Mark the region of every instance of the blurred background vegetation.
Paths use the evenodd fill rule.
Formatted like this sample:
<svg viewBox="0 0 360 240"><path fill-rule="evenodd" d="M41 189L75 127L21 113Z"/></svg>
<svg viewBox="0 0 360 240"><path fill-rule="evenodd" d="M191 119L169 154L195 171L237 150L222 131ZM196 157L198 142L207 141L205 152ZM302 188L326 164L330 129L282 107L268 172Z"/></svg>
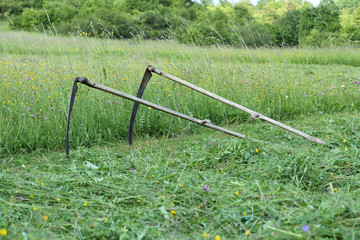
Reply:
<svg viewBox="0 0 360 240"><path fill-rule="evenodd" d="M99 1L89 0L1 0L0 5L1 19L7 19L12 28L30 31L50 32L64 35L71 34L86 37L97 37L125 39L131 38L150 39L176 39L179 43L201 45L230 45L238 47L279 46L337 46L360 45L360 0L322 0L317 7L308 2L299 0L259 0L255 7L248 1L243 1L233 4L225 0L216 5L210 0L195 1L189 0L108 0Z"/></svg>

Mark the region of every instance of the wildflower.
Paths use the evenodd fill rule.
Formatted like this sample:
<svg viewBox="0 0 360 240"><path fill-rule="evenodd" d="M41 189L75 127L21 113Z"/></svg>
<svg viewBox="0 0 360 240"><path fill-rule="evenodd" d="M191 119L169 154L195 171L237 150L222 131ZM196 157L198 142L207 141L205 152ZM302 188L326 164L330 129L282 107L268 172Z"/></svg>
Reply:
<svg viewBox="0 0 360 240"><path fill-rule="evenodd" d="M151 108L152 107L148 107L149 111Z"/></svg>
<svg viewBox="0 0 360 240"><path fill-rule="evenodd" d="M248 228L245 232L245 235L250 235L251 233L249 229Z"/></svg>
<svg viewBox="0 0 360 240"><path fill-rule="evenodd" d="M235 191L235 195L238 195L240 193L236 192Z"/></svg>
<svg viewBox="0 0 360 240"><path fill-rule="evenodd" d="M334 192L337 192L339 190L337 189L339 188L335 187L333 188Z"/></svg>
<svg viewBox="0 0 360 240"><path fill-rule="evenodd" d="M104 217L104 222L107 222L107 217Z"/></svg>
<svg viewBox="0 0 360 240"><path fill-rule="evenodd" d="M221 240L221 237L218 235L217 234L214 238L214 240Z"/></svg>
<svg viewBox="0 0 360 240"><path fill-rule="evenodd" d="M10 203L13 203L14 201L12 196L10 199Z"/></svg>
<svg viewBox="0 0 360 240"><path fill-rule="evenodd" d="M171 210L171 215L170 213L171 217L175 217L176 211L175 210Z"/></svg>
<svg viewBox="0 0 360 240"><path fill-rule="evenodd" d="M183 186L183 184L180 184L179 187L182 188Z"/></svg>
<svg viewBox="0 0 360 240"><path fill-rule="evenodd" d="M19 201L23 201L23 197L19 197Z"/></svg>
<svg viewBox="0 0 360 240"><path fill-rule="evenodd" d="M343 150L348 151L348 149L346 148Z"/></svg>
<svg viewBox="0 0 360 240"><path fill-rule="evenodd" d="M33 207L33 210L36 211L37 209L37 207Z"/></svg>
<svg viewBox="0 0 360 240"><path fill-rule="evenodd" d="M302 228L304 232L308 232L309 230L309 226L305 225L303 225Z"/></svg>
<svg viewBox="0 0 360 240"><path fill-rule="evenodd" d="M58 108L58 112L61 112L60 108L59 110Z"/></svg>
<svg viewBox="0 0 360 240"><path fill-rule="evenodd" d="M47 120L49 118L47 116L43 119Z"/></svg>
<svg viewBox="0 0 360 240"><path fill-rule="evenodd" d="M51 107L50 110L54 110L54 107Z"/></svg>
<svg viewBox="0 0 360 240"><path fill-rule="evenodd" d="M130 172L135 172L136 171L133 167L132 169L131 167Z"/></svg>
<svg viewBox="0 0 360 240"><path fill-rule="evenodd" d="M248 214L245 212L242 214L245 216Z"/></svg>
<svg viewBox="0 0 360 240"><path fill-rule="evenodd" d="M4 229L0 229L0 236L5 237L7 236L7 230L3 228Z"/></svg>
<svg viewBox="0 0 360 240"><path fill-rule="evenodd" d="M82 205L87 206L87 202L86 202Z"/></svg>
<svg viewBox="0 0 360 240"><path fill-rule="evenodd" d="M32 195L30 195L30 198L34 198L34 196Z"/></svg>
<svg viewBox="0 0 360 240"><path fill-rule="evenodd" d="M22 117L25 117L25 113L24 114L23 112Z"/></svg>
<svg viewBox="0 0 360 240"><path fill-rule="evenodd" d="M44 216L44 219L45 221L48 220L48 216Z"/></svg>
<svg viewBox="0 0 360 240"><path fill-rule="evenodd" d="M228 179L229 175L228 172L226 176Z"/></svg>
<svg viewBox="0 0 360 240"><path fill-rule="evenodd" d="M254 151L257 153L259 153L259 150L257 149Z"/></svg>
<svg viewBox="0 0 360 240"><path fill-rule="evenodd" d="M163 199L165 199L165 196L163 195L160 197Z"/></svg>
<svg viewBox="0 0 360 240"><path fill-rule="evenodd" d="M344 139L343 142L346 143L348 141Z"/></svg>
<svg viewBox="0 0 360 240"><path fill-rule="evenodd" d="M153 173L152 177L154 178L155 176Z"/></svg>
<svg viewBox="0 0 360 240"><path fill-rule="evenodd" d="M59 202L60 200L60 198L55 198L57 199L55 200Z"/></svg>
<svg viewBox="0 0 360 240"><path fill-rule="evenodd" d="M205 191L209 191L209 187L206 185L204 185L204 189Z"/></svg>
<svg viewBox="0 0 360 240"><path fill-rule="evenodd" d="M203 232L203 235L202 235L205 240L207 237L207 236L206 232Z"/></svg>

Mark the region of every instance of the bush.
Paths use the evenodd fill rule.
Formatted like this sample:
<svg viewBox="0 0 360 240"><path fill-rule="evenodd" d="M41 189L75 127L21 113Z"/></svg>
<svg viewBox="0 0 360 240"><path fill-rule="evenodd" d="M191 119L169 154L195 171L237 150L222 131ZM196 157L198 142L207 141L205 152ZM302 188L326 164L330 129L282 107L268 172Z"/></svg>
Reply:
<svg viewBox="0 0 360 240"><path fill-rule="evenodd" d="M163 31L167 29L169 25L168 24L165 18L160 14L151 10L149 10L141 14L140 19L142 26L146 29L148 29L146 38L147 37L151 39L160 38L162 38L164 35Z"/></svg>
<svg viewBox="0 0 360 240"><path fill-rule="evenodd" d="M279 23L279 31L282 41L281 45L286 45L293 46L298 45L299 41L299 29L300 11L298 10L290 10L292 11L288 11L280 18Z"/></svg>
<svg viewBox="0 0 360 240"><path fill-rule="evenodd" d="M27 8L23 10L22 14L12 19L15 25L15 27L19 27L25 30L31 30L34 28L42 29L43 25L46 29L46 26L50 24L46 15L46 11L38 9Z"/></svg>

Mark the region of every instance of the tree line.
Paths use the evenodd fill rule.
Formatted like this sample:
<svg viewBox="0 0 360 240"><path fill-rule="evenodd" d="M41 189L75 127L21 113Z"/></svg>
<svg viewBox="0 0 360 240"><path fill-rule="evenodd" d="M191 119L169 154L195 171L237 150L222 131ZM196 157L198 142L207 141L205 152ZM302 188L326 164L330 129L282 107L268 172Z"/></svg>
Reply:
<svg viewBox="0 0 360 240"><path fill-rule="evenodd" d="M1 14L7 17L12 28L25 30L50 31L60 34L77 34L83 37L108 37L122 39L136 38L149 39L175 39L181 43L201 45L220 45L224 44L240 47L279 46L317 46L360 45L360 0L322 0L318 6L314 6L310 3L303 0L260 0L256 6L245 0L236 4L232 4L226 0L221 0L219 5L215 6L211 0L194 1L189 0L63 0L2 0L0 4Z"/></svg>

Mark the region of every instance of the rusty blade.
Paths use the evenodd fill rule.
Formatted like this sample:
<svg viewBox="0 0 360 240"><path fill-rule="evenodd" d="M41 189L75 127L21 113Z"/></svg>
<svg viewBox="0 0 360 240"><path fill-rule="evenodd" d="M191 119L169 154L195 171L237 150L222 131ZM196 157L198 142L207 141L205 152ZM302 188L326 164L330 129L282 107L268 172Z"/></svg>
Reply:
<svg viewBox="0 0 360 240"><path fill-rule="evenodd" d="M69 130L71 114L73 109L73 106L75 101L75 97L78 90L77 84L79 81L79 77L76 77L74 81L71 93L71 95L69 103L67 119L66 137L66 154L68 158L69 156Z"/></svg>
<svg viewBox="0 0 360 240"><path fill-rule="evenodd" d="M132 140L133 138L134 125L136 117L139 104L138 102L134 102L134 104L131 116L128 132L128 141L130 145L134 142ZM151 71L147 68L143 76L142 81L138 90L136 97L138 98L142 98L142 96L149 81L152 76L152 75Z"/></svg>

